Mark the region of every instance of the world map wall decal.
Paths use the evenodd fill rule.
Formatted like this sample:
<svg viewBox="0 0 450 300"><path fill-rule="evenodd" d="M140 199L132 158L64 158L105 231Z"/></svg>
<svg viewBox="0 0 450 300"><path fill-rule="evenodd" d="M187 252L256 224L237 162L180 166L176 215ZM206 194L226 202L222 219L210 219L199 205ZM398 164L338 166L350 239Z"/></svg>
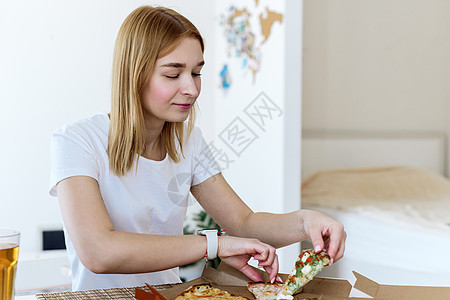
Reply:
<svg viewBox="0 0 450 300"><path fill-rule="evenodd" d="M256 9L254 12L245 7L240 9L234 5L230 5L225 13L221 15L220 24L223 29L223 33L226 40L226 51L229 58L233 57L241 60L241 68L251 72L252 76L252 82L255 83L257 73L259 72L262 59L263 45L267 42L271 35L274 24L283 22L283 14L271 10L267 7L261 10ZM221 79L221 87L225 89L231 86L230 70L228 64L224 63L219 75ZM258 26L256 29L251 22L252 12L258 16ZM258 0L256 4L258 7Z"/></svg>

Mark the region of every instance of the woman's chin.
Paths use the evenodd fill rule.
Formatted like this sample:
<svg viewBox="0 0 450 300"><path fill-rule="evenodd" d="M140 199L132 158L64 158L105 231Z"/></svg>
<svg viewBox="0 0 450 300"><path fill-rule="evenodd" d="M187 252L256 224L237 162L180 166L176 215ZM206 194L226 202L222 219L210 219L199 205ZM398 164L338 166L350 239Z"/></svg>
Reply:
<svg viewBox="0 0 450 300"><path fill-rule="evenodd" d="M187 120L188 118L188 114L184 116L178 116L171 118L168 120L166 121L171 122L183 122Z"/></svg>

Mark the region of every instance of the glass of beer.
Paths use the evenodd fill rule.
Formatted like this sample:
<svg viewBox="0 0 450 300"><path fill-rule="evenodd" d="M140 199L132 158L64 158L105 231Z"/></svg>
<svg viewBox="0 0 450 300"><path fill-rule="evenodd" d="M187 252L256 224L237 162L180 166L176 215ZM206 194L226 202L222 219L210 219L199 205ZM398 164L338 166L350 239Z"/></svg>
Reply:
<svg viewBox="0 0 450 300"><path fill-rule="evenodd" d="M15 291L14 288L14 284L18 259L20 239L20 232L13 230L8 230L0 229L0 300L13 300Z"/></svg>

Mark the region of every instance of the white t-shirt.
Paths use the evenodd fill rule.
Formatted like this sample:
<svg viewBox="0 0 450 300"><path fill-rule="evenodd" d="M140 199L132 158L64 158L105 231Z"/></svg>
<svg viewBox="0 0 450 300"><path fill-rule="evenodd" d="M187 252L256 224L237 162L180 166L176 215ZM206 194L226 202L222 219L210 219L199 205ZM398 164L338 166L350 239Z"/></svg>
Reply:
<svg viewBox="0 0 450 300"><path fill-rule="evenodd" d="M63 179L74 176L88 176L97 180L104 203L116 231L151 234L183 235L183 223L187 210L190 187L199 183L220 172L219 168L202 136L200 129L195 127L183 146L183 155L180 162L176 163L167 155L161 162L139 157L137 174L133 170L129 175L118 177L110 173L107 151L109 125L110 121L106 113L99 113L89 118L68 124L55 131L52 136L51 157L50 195L57 196L56 184ZM72 266L72 290L79 290L146 285L144 283L157 284L180 282L178 268L143 274L94 274L85 267L78 258L67 232L65 232L67 252Z"/></svg>

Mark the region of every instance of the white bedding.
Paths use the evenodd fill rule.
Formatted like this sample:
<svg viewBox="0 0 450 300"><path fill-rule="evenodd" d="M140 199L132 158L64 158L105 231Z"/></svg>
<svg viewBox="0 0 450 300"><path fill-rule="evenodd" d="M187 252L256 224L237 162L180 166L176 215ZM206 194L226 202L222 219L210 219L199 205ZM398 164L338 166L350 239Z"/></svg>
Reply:
<svg viewBox="0 0 450 300"><path fill-rule="evenodd" d="M447 256L450 251L450 239L445 235L425 230L419 230L409 226L393 225L388 222L383 222L352 212L347 212L325 208L319 208L319 210L343 223L348 234L345 257L332 266L325 268L319 276L342 278L352 281L354 277L352 271L356 271L377 282L385 284L411 285L450 286L450 261ZM303 242L302 247L307 248L311 246Z"/></svg>
<svg viewBox="0 0 450 300"><path fill-rule="evenodd" d="M354 270L380 283L388 284L450 286L450 261L448 257L450 250L450 183L443 177L418 169L400 168L390 168L332 171L314 175L305 181L302 187L302 207L321 211L343 223L348 234L345 257L334 265L326 268L321 272L321 276L339 277L350 280L354 279L352 272ZM302 248L311 246L303 242Z"/></svg>

